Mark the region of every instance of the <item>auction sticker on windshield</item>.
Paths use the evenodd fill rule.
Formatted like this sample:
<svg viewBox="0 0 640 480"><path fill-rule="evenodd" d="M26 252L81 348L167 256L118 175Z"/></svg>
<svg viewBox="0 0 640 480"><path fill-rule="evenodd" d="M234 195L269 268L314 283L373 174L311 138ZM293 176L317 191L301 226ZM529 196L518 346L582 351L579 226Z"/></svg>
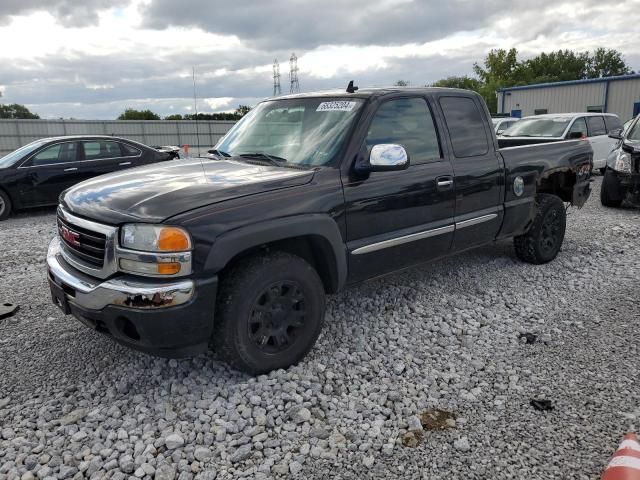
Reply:
<svg viewBox="0 0 640 480"><path fill-rule="evenodd" d="M317 111L351 111L355 106L357 102L349 101L331 101L329 102L324 102L320 103L316 110Z"/></svg>

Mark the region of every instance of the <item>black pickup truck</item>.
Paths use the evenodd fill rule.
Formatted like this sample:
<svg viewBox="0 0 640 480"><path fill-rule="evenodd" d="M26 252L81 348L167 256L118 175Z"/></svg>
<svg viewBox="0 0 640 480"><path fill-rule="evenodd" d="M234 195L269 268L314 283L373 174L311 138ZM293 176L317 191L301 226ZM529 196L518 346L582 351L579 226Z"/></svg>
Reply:
<svg viewBox="0 0 640 480"><path fill-rule="evenodd" d="M581 207L589 197L593 150L585 140L499 149L487 108L479 95L465 90L428 88L354 89L351 85L347 90L286 96L263 101L235 125L212 151L212 158L174 161L102 176L72 187L62 194L57 218L59 234L50 244L47 259L52 300L67 314L133 348L164 356L191 356L213 347L221 358L238 368L254 374L291 365L301 359L312 347L322 328L326 293L334 293L351 284L502 239L514 238L516 255L524 261L538 264L551 261L559 253L565 233L565 202Z"/></svg>

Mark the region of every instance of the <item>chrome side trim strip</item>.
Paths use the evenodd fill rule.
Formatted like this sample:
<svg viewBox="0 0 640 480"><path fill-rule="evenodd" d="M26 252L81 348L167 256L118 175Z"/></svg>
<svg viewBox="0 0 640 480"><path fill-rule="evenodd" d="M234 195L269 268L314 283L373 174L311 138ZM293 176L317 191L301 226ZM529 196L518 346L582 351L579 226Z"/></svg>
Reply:
<svg viewBox="0 0 640 480"><path fill-rule="evenodd" d="M485 215L456 223L455 225L456 229L459 229L467 227L472 226L492 220L498 217L498 214L494 213L492 214Z"/></svg>
<svg viewBox="0 0 640 480"><path fill-rule="evenodd" d="M351 252L352 254L356 255L368 253L414 241L453 232L455 229L455 225L449 225L447 226L411 234L383 241L364 246L356 249Z"/></svg>
<svg viewBox="0 0 640 480"><path fill-rule="evenodd" d="M498 214L492 213L460 222L456 222L455 225L451 225L394 238L387 240L360 247L352 251L351 254L356 255L368 253L395 246L414 241L432 237L443 234L452 232L458 229L472 226L492 220L498 217Z"/></svg>

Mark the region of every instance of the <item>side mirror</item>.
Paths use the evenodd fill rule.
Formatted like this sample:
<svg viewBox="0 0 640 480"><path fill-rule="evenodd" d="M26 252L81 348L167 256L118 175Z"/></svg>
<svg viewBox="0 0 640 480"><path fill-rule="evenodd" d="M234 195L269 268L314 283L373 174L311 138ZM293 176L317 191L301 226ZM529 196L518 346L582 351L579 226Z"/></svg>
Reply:
<svg viewBox="0 0 640 480"><path fill-rule="evenodd" d="M406 169L409 165L409 157L403 146L396 144L378 144L373 146L369 156L368 169L370 171L393 171Z"/></svg>
<svg viewBox="0 0 640 480"><path fill-rule="evenodd" d="M609 132L608 136L613 139L620 140L622 139L623 129L621 128L617 128L619 129L614 129Z"/></svg>
<svg viewBox="0 0 640 480"><path fill-rule="evenodd" d="M570 132L568 136L569 139L581 139L587 136L583 133L585 132L573 131L575 132Z"/></svg>

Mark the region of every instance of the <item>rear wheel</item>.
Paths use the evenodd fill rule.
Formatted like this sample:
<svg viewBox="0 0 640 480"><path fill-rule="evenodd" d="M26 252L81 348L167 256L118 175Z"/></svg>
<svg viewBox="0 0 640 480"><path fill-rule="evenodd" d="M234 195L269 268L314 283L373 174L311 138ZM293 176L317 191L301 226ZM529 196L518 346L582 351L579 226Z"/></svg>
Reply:
<svg viewBox="0 0 640 480"><path fill-rule="evenodd" d="M250 257L239 261L222 280L214 322L215 326L213 344L220 357L234 367L251 374L258 374L289 366L296 363L307 354L315 342L321 330L324 318L325 300L323 284L314 268L300 257L282 252Z"/></svg>
<svg viewBox="0 0 640 480"><path fill-rule="evenodd" d="M12 207L11 201L8 195L4 191L0 190L0 221L7 219L11 213Z"/></svg>
<svg viewBox="0 0 640 480"><path fill-rule="evenodd" d="M601 202L603 206L616 208L620 206L624 197L619 181L615 173L611 170L607 170L602 181L600 195Z"/></svg>
<svg viewBox="0 0 640 480"><path fill-rule="evenodd" d="M515 251L518 258L526 262L536 264L543 264L551 261L556 257L563 243L566 226L566 211L562 200L557 196L550 194L537 194L536 199L536 215L528 232L523 235L514 238Z"/></svg>

